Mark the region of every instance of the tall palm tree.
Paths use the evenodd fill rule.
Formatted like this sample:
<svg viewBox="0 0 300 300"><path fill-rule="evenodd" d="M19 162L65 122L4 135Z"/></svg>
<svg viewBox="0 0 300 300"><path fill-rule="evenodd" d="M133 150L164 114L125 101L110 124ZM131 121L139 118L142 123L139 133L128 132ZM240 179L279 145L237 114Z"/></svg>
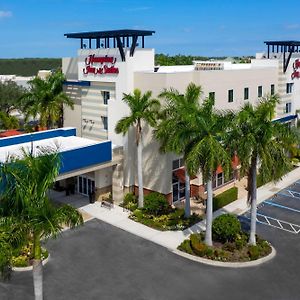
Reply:
<svg viewBox="0 0 300 300"><path fill-rule="evenodd" d="M50 237L55 237L62 231L64 224L72 228L83 223L82 215L74 208L68 205L56 206L48 198L47 193L49 189L54 183L59 171L60 163L59 154L56 152L49 153L48 149L40 149L36 157L24 151L24 156L20 159L16 158L12 158L5 164L1 165L1 171L0 208L1 216L5 218L14 216L27 227L27 235L33 239L33 276L35 299L43 299L43 294L42 281L43 275L42 271L41 248L41 240Z"/></svg>
<svg viewBox="0 0 300 300"><path fill-rule="evenodd" d="M248 176L248 201L251 205L251 226L250 231L249 244L256 245L256 228L257 206L257 171L258 171L264 183L278 180L291 169L291 164L288 153L299 139L295 131L289 128L284 124L272 121L275 113L276 106L279 102L278 95L264 97L255 108L252 104L246 104L238 113L233 123L234 127L229 133L227 141L223 140L232 151L236 151L241 163L241 173Z"/></svg>
<svg viewBox="0 0 300 300"><path fill-rule="evenodd" d="M39 114L40 122L40 126L46 126L48 130L53 127L57 123L59 127L63 126L62 122L63 106L67 106L73 109L74 105L73 101L63 92L63 88L64 76L61 71L57 71L50 75L45 79L39 78L41 77L36 77L29 82L30 88L29 92L24 94L20 101L22 109L25 112L27 120L31 116L35 119Z"/></svg>
<svg viewBox="0 0 300 300"><path fill-rule="evenodd" d="M137 146L137 158L138 180L139 197L138 202L138 207L143 207L144 203L143 188L142 159L142 125L147 124L153 127L156 125L156 121L157 113L159 109L160 105L159 101L151 98L152 92L148 91L143 95L139 89L135 89L133 94L123 94L123 101L129 106L130 110L130 115L122 118L116 125L115 130L117 134L122 133L123 135L127 134L130 128L133 127L135 128L136 137L135 141Z"/></svg>
<svg viewBox="0 0 300 300"><path fill-rule="evenodd" d="M202 91L200 86L196 86L194 83L190 83L186 89L185 94L181 94L178 90L172 89L163 91L159 96L165 99L166 103L161 114L161 121L155 131L155 135L161 144L160 150L163 152L173 152L179 155L184 155L185 143L188 143L189 141L183 141L181 137L181 132L176 129L181 124L185 124L188 120L194 114L195 110L199 108L200 102L200 98ZM189 217L191 213L190 210L190 175L185 167L185 217Z"/></svg>
<svg viewBox="0 0 300 300"><path fill-rule="evenodd" d="M207 187L206 227L205 239L205 243L210 246L212 245L212 217L213 205L212 182L213 175L218 166L221 165L226 175L228 174L230 163L230 158L222 143L223 136L229 126L232 119L232 114L219 112L214 109L214 100L210 98L207 98L200 107L195 106L191 112L181 119L176 128L177 132L177 141L174 143L181 142L184 148L183 151L185 163L189 174L197 174L200 170Z"/></svg>

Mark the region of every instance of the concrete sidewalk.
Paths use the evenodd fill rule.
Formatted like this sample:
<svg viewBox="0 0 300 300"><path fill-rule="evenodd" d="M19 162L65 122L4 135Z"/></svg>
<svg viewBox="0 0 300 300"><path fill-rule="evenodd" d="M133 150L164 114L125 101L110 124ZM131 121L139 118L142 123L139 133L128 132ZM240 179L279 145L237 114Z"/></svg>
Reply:
<svg viewBox="0 0 300 300"><path fill-rule="evenodd" d="M129 219L129 212L123 210L123 208L116 206L112 209L101 207L101 203L97 202L96 203L83 206L81 210L98 219L136 235L172 250L177 249L177 246L191 234L205 229L205 221L202 221L183 231L161 231L153 229ZM300 178L300 168L296 168L276 184L267 184L259 188L257 194L258 204L269 198L284 188L288 186ZM240 215L246 212L250 208L247 205L247 197L243 197L215 212L214 213L214 217L224 213L232 213Z"/></svg>

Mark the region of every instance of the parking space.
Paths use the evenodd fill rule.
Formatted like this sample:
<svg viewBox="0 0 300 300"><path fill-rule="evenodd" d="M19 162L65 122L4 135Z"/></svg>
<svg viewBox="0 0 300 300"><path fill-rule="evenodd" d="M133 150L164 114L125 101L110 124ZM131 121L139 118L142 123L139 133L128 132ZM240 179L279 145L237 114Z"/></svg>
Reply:
<svg viewBox="0 0 300 300"><path fill-rule="evenodd" d="M270 198L261 203L258 207L257 212L257 222L264 225L272 227L276 229L284 231L288 233L296 234L300 234L300 181L296 181L295 183L282 190ZM250 211L245 214L246 218L250 219Z"/></svg>

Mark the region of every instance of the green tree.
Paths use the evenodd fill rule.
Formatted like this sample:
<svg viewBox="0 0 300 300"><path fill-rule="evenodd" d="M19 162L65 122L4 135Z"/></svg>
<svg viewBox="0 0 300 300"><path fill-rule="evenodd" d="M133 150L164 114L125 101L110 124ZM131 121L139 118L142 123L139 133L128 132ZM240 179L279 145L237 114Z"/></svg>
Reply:
<svg viewBox="0 0 300 300"><path fill-rule="evenodd" d="M50 153L48 149L40 149L36 157L29 153L23 152L24 156L22 159L10 158L7 163L3 164L1 168L0 210L2 218L11 218L13 215L19 222L24 224L23 228L27 228L27 236L33 240L33 276L35 299L43 299L43 290L42 285L43 277L41 255L41 240L56 236L62 231L64 224L72 228L83 223L82 215L74 208L69 205L56 206L49 199L47 193L49 189L53 184L58 174L60 165L59 153L55 152Z"/></svg>
<svg viewBox="0 0 300 300"><path fill-rule="evenodd" d="M212 181L213 176L218 166L221 165L226 176L228 175L230 166L230 157L224 147L222 141L232 120L232 114L228 112L219 112L214 109L214 100L209 98L204 101L200 107L195 107L194 112L187 115L177 127L178 135L184 146L184 158L189 174L197 174L200 170L207 187L206 225L205 242L208 246L212 245L212 220L213 204Z"/></svg>
<svg viewBox="0 0 300 300"><path fill-rule="evenodd" d="M123 100L129 107L130 111L130 115L122 118L116 125L115 129L116 133L126 135L132 126L135 128L136 137L137 155L138 182L139 188L139 196L138 203L139 207L143 207L144 203L143 186L142 161L142 126L147 124L153 127L156 126L157 113L160 107L159 101L151 98L152 92L148 91L143 95L139 89L135 89L133 94L123 94Z"/></svg>
<svg viewBox="0 0 300 300"><path fill-rule="evenodd" d="M14 116L12 116L2 111L0 111L0 128L3 129L7 130L8 129L15 129L19 128L19 120Z"/></svg>
<svg viewBox="0 0 300 300"><path fill-rule="evenodd" d="M165 153L168 152L173 152L179 155L185 155L184 151L186 146L190 141L188 136L182 136L182 131L178 131L178 127L185 126L188 121L189 123L189 118L193 117L196 110L199 109L200 97L202 92L200 86L196 86L194 83L190 83L186 89L185 94L181 94L178 90L172 89L163 91L159 96L166 100L164 108L161 114L161 121L155 131L155 137L159 140L161 145L160 150ZM185 216L190 217L190 175L185 168Z"/></svg>
<svg viewBox="0 0 300 300"><path fill-rule="evenodd" d="M26 89L22 87L17 85L16 82L9 80L10 81L0 82L0 111L3 112L7 115L9 115L12 110L17 109L18 109L18 104L19 100L24 94L26 90Z"/></svg>
<svg viewBox="0 0 300 300"><path fill-rule="evenodd" d="M276 106L279 102L279 98L276 94L272 96L268 96L262 99L257 106L246 104L238 113L233 123L234 127L229 133L225 142L231 151L236 151L241 163L241 175L248 175L248 202L251 203L251 224L249 244L256 245L256 236L257 196L257 171L258 171L264 183L271 181L276 181L282 178L292 167L288 154L291 149L299 140L298 136L294 130L290 129L284 124L272 120L275 113Z"/></svg>
<svg viewBox="0 0 300 300"><path fill-rule="evenodd" d="M30 115L35 119L39 114L40 125L45 126L49 129L52 128L56 123L59 127L63 126L63 106L67 106L73 109L74 105L73 101L63 92L63 83L65 79L64 75L61 71L57 71L50 75L45 79L36 76L33 80L29 81L30 88L29 92L25 94L22 98L21 102L21 106L26 116L26 120Z"/></svg>

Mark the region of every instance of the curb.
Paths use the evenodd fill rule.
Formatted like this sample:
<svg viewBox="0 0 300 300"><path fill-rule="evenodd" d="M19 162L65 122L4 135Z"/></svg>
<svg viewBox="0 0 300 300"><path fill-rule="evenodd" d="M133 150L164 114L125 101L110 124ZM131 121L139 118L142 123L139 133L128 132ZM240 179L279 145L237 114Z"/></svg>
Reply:
<svg viewBox="0 0 300 300"><path fill-rule="evenodd" d="M216 267L237 268L241 268L258 266L273 259L276 255L276 251L274 247L271 245L272 250L270 254L265 257L256 260L244 262L226 262L216 261L204 258L203 258L189 254L176 249L177 250L171 250L174 254L178 255L190 260L200 263Z"/></svg>
<svg viewBox="0 0 300 300"><path fill-rule="evenodd" d="M31 271L33 270L33 266L29 266L27 267L12 267L12 271L19 272ZM48 256L44 261L43 259L42 264L43 266L48 263L50 256L50 254L48 254Z"/></svg>

